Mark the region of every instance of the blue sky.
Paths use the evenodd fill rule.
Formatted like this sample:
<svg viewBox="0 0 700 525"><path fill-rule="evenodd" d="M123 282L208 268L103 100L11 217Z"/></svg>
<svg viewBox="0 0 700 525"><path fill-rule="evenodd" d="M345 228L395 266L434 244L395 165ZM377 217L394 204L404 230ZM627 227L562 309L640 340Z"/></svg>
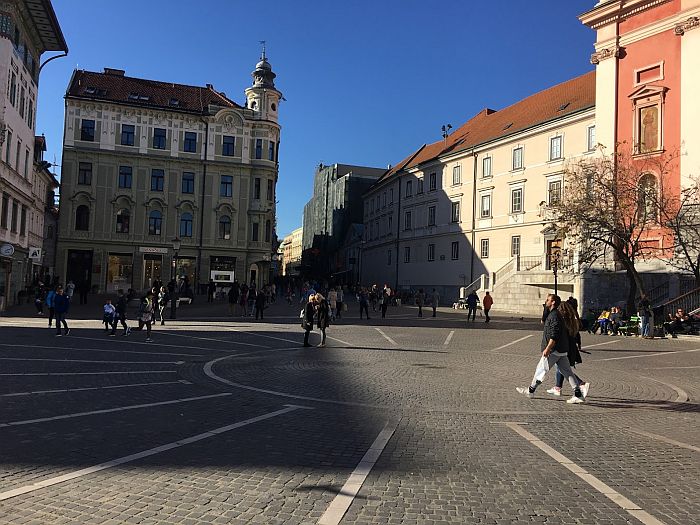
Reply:
<svg viewBox="0 0 700 525"><path fill-rule="evenodd" d="M260 51L259 40L266 40L268 58L277 75L276 84L287 100L280 105L281 141L278 192L278 233L280 237L302 224L303 204L311 197L313 172L318 163L344 163L383 167L394 164L422 144L440 139L440 126L449 123L455 128L486 106L497 110L540 90L593 69L588 60L593 50L594 32L578 22L577 15L592 8L596 0L492 0L488 2L445 0L438 1L414 0L270 0L253 4L237 0L146 0L94 1L52 0L69 47L69 56L49 63L41 73L37 133L45 133L49 145L46 160L60 162L63 127L63 96L74 68L101 71L105 67L122 68L130 76L197 85L211 84L241 105Z"/></svg>

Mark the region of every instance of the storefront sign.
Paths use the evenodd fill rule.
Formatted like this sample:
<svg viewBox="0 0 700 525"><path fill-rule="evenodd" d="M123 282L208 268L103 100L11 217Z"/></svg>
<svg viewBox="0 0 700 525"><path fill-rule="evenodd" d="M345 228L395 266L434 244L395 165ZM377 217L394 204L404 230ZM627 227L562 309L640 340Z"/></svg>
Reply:
<svg viewBox="0 0 700 525"><path fill-rule="evenodd" d="M29 258L36 261L40 261L42 258L42 252L41 248L33 247L29 247Z"/></svg>
<svg viewBox="0 0 700 525"><path fill-rule="evenodd" d="M15 250L13 245L9 244L4 244L0 246L0 255L8 257L10 257L14 254Z"/></svg>
<svg viewBox="0 0 700 525"><path fill-rule="evenodd" d="M143 246L138 249L142 253L150 253L165 254L169 253L167 248L149 247L143 247Z"/></svg>

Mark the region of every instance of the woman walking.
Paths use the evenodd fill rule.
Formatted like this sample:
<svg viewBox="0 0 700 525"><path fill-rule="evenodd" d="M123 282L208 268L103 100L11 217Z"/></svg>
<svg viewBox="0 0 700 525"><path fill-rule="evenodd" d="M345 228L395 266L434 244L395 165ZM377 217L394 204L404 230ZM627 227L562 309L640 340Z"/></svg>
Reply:
<svg viewBox="0 0 700 525"><path fill-rule="evenodd" d="M326 343L326 329L330 323L330 310L327 300L319 293L315 295L316 312L317 311L318 326L322 334L322 339L318 346L319 347L325 347Z"/></svg>
<svg viewBox="0 0 700 525"><path fill-rule="evenodd" d="M315 307L314 303L315 299L315 295L309 295L307 303L305 305L302 316L302 326L305 331L304 342L303 347L310 347L309 338L310 333L313 329L313 323L315 312Z"/></svg>
<svg viewBox="0 0 700 525"><path fill-rule="evenodd" d="M567 353L569 364L573 371L577 363L582 363L582 359L580 351L581 347L581 341L580 330L582 325L577 312L569 302L562 302L559 307L558 311L566 329L569 339L568 351ZM556 396L561 396L561 391L564 380L564 376L557 366L556 375L555 386L547 390L547 393ZM591 382L584 382L574 371L574 376L578 380L583 397L586 399Z"/></svg>
<svg viewBox="0 0 700 525"><path fill-rule="evenodd" d="M337 293L335 288L331 288L328 294L328 302L330 310L331 320L335 320L336 316L337 300Z"/></svg>
<svg viewBox="0 0 700 525"><path fill-rule="evenodd" d="M153 292L149 291L141 301L139 308L138 320L139 330L142 330L144 325L146 326L147 334L146 342L152 342L151 336L152 324L154 316L154 308L155 308L153 296Z"/></svg>

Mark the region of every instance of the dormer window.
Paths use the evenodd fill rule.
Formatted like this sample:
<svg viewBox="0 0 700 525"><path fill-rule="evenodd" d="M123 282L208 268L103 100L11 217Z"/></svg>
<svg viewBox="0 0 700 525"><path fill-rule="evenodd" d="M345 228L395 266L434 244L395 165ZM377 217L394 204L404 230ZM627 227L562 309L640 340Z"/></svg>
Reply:
<svg viewBox="0 0 700 525"><path fill-rule="evenodd" d="M133 92L129 94L128 98L131 100L138 100L139 98L139 94L137 93L133 93Z"/></svg>
<svg viewBox="0 0 700 525"><path fill-rule="evenodd" d="M172 106L179 106L180 102L179 100L175 98L171 98L169 101L169 105Z"/></svg>
<svg viewBox="0 0 700 525"><path fill-rule="evenodd" d="M97 91L96 88L92 87L88 87L84 89L85 94L92 95L96 94Z"/></svg>

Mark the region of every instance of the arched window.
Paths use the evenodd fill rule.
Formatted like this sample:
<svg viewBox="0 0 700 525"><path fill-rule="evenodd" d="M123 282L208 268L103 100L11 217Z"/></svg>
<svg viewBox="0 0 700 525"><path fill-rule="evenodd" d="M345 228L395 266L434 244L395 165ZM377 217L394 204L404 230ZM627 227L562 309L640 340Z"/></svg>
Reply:
<svg viewBox="0 0 700 525"><path fill-rule="evenodd" d="M186 212L181 215L180 222L180 237L192 237L192 229L193 219L191 213Z"/></svg>
<svg viewBox="0 0 700 525"><path fill-rule="evenodd" d="M77 207L75 215L75 229L81 231L85 231L89 230L90 214L89 206L81 205Z"/></svg>
<svg viewBox="0 0 700 525"><path fill-rule="evenodd" d="M162 226L162 216L161 212L157 210L154 210L149 213L149 235L160 235Z"/></svg>
<svg viewBox="0 0 700 525"><path fill-rule="evenodd" d="M652 174L645 174L639 179L638 188L638 210L640 222L644 223L658 220L657 203L657 178Z"/></svg>
<svg viewBox="0 0 700 525"><path fill-rule="evenodd" d="M117 212L116 221L116 233L129 233L130 213L128 209L121 209Z"/></svg>
<svg viewBox="0 0 700 525"><path fill-rule="evenodd" d="M265 242L270 242L271 238L271 222L270 220L266 220L265 225Z"/></svg>
<svg viewBox="0 0 700 525"><path fill-rule="evenodd" d="M231 238L231 218L225 215L220 217L219 222L219 238L227 240Z"/></svg>

